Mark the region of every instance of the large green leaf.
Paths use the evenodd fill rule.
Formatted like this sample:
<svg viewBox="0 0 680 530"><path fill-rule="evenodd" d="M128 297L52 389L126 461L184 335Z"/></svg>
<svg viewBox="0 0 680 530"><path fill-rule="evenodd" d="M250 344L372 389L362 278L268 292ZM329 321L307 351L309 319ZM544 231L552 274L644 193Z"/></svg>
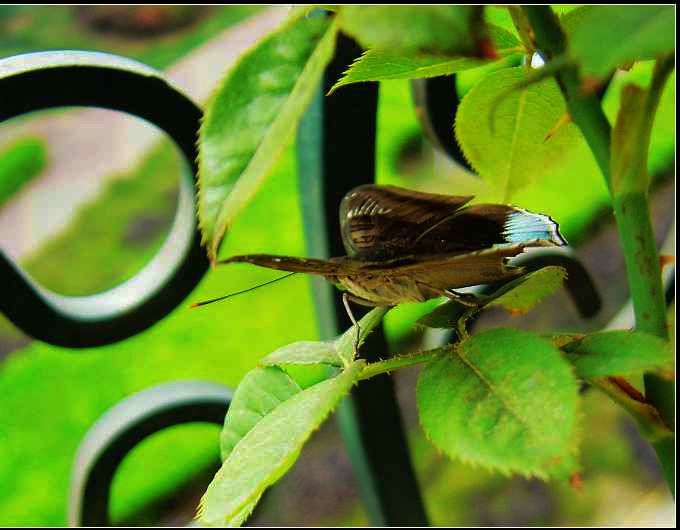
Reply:
<svg viewBox="0 0 680 530"><path fill-rule="evenodd" d="M301 391L300 387L282 369L275 367L258 368L248 372L239 385L235 393L226 416L220 439L220 447L222 460L226 459L237 444L260 420L275 408L295 394Z"/></svg>
<svg viewBox="0 0 680 530"><path fill-rule="evenodd" d="M583 74L587 76L604 77L617 67L639 60L652 59L674 50L675 42L675 16L674 7L670 5L639 5L633 6L625 5L615 6L594 6L582 13L569 40L570 55L579 64Z"/></svg>
<svg viewBox="0 0 680 530"><path fill-rule="evenodd" d="M359 82L398 79L426 78L452 74L464 70L478 67L490 61L475 57L460 56L454 58L442 56L417 54L399 54L390 49L370 49L357 59L333 87L331 92L345 85ZM503 57L519 51L520 41L511 33L497 26L489 26L489 33L499 56Z"/></svg>
<svg viewBox="0 0 680 530"><path fill-rule="evenodd" d="M342 6L338 14L338 18L342 31L352 36L366 48L389 50L398 54L427 54L457 56L484 56L484 51L480 46L485 33L482 6L441 5L437 6L358 6Z"/></svg>
<svg viewBox="0 0 680 530"><path fill-rule="evenodd" d="M427 435L434 444L448 455L468 463L502 471L543 478L568 476L577 469L577 453L578 385L571 368L549 341L524 331L509 329L495 329L477 335L450 349L450 353L431 363L421 373L417 388L417 400L421 422Z"/></svg>
<svg viewBox="0 0 680 530"><path fill-rule="evenodd" d="M630 376L671 367L673 359L673 353L668 342L650 334L642 332L618 330L612 330L589 335L566 346L565 350L569 353L568 357L575 367L578 375L585 379L613 376Z"/></svg>
<svg viewBox="0 0 680 530"><path fill-rule="evenodd" d="M522 67L504 69L485 76L465 95L457 112L455 126L456 137L466 158L481 177L500 190L506 202L514 193L548 172L564 160L580 138L577 128L572 124L563 125L546 141L546 136L566 113L566 106L562 95L555 81L551 78L517 89L517 85L526 79L526 69Z"/></svg>
<svg viewBox="0 0 680 530"><path fill-rule="evenodd" d="M222 82L208 105L199 134L199 185L198 208L199 222L210 257L215 260L220 241L229 225L257 190L291 138L300 119L317 87L322 74L334 51L336 25L328 18L303 16L292 19L248 51L229 72Z"/></svg>
<svg viewBox="0 0 680 530"><path fill-rule="evenodd" d="M337 376L312 386L294 395L279 405L257 423L234 448L215 476L202 499L198 517L201 524L208 526L239 526L252 511L265 489L281 478L295 462L304 444L356 382L358 375L366 364L358 360Z"/></svg>
<svg viewBox="0 0 680 530"><path fill-rule="evenodd" d="M354 348L357 341L357 328L353 326L335 340L331 341L305 341L293 343L278 349L260 360L260 364L266 366L277 365L275 366L314 364L327 364L337 366L349 365L353 360L355 352ZM358 346L362 345L367 337L382 320L390 308L377 307L366 314L359 322L359 335Z"/></svg>

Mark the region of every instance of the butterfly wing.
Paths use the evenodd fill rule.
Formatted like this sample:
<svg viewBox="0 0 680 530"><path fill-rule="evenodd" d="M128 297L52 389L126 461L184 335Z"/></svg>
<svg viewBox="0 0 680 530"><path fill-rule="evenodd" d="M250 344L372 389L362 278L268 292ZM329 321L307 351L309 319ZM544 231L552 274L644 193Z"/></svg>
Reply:
<svg viewBox="0 0 680 530"><path fill-rule="evenodd" d="M343 242L349 256L362 260L385 260L411 255L431 255L455 252L471 252L501 246L510 246L522 243L527 246L565 245L565 241L559 233L558 226L550 217L507 205L489 204L463 207L472 197L459 197L417 192L392 186L366 185L350 191L342 201L340 212Z"/></svg>
<svg viewBox="0 0 680 530"><path fill-rule="evenodd" d="M319 259L307 258L262 254L251 254L234 256L218 262L219 264L238 263L248 263L267 268L292 272L297 272L327 276L334 276L358 272L359 268L354 266L351 260L339 259L323 260Z"/></svg>
<svg viewBox="0 0 680 530"><path fill-rule="evenodd" d="M364 260L383 260L414 253L414 246L420 234L453 214L473 198L469 196L451 196L419 192L391 186L365 185L355 188L346 194L340 206L340 221L343 242L348 256Z"/></svg>

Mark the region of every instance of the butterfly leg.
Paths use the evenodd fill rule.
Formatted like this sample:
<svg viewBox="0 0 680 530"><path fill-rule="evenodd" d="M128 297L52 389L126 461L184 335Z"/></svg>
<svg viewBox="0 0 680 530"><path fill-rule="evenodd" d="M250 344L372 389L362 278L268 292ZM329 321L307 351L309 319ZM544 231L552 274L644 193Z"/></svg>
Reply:
<svg viewBox="0 0 680 530"><path fill-rule="evenodd" d="M425 287L431 291L445 297L455 301L467 307L476 308L480 306L481 302L477 296L466 293L460 293L451 289L443 289L433 286L421 281L416 281L416 283Z"/></svg>
<svg viewBox="0 0 680 530"><path fill-rule="evenodd" d="M459 303L468 307L476 308L481 305L481 300L476 296L472 294L466 293L462 293L455 291L451 289L445 289L444 292L444 296Z"/></svg>
<svg viewBox="0 0 680 530"><path fill-rule="evenodd" d="M360 337L360 327L353 314L349 305L349 296L347 292L343 292L342 298L344 306L351 321L356 329L356 335L354 343L354 356L356 357L358 354L359 345Z"/></svg>

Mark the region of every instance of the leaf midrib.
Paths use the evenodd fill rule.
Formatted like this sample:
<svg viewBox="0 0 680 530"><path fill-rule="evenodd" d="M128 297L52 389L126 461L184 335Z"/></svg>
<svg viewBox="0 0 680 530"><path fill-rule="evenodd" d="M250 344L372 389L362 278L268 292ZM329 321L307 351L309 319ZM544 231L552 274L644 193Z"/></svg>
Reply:
<svg viewBox="0 0 680 530"><path fill-rule="evenodd" d="M535 432L530 423L518 413L514 409L511 405L505 398L474 364L460 351L460 347L455 349L456 354L461 360L487 387L492 395L496 397L510 414L522 425L523 425L531 437L540 441L547 440L548 438Z"/></svg>

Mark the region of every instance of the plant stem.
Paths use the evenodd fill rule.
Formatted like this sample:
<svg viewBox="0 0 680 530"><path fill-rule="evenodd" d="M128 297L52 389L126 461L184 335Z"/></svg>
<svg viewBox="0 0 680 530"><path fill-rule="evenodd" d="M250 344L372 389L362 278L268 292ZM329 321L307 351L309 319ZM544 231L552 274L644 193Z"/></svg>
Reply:
<svg viewBox="0 0 680 530"><path fill-rule="evenodd" d="M608 186L610 186L610 145L611 127L601 107L600 101L596 94L583 92L576 65L568 65L555 76L565 97L567 107L574 121L580 129L591 150ZM532 6L522 6L533 28L536 42L541 52L550 60L564 54L566 50L566 37L560 25L557 17L549 6Z"/></svg>
<svg viewBox="0 0 680 530"><path fill-rule="evenodd" d="M658 61L652 82L645 96L640 118L633 133L626 131L636 146L621 166L621 174L612 175L611 144L611 127L595 94L583 94L577 68L573 65L559 72L556 78L565 97L570 114L585 138L602 172L611 194L626 265L628 280L635 313L636 328L667 339L665 302L664 302L659 261L650 214L648 197L647 156L653 119L664 84L673 66L673 56ZM523 9L532 26L538 48L550 58L562 56L567 50L566 37L555 14L549 6L524 6ZM672 383L651 374L645 374L645 395L647 402L657 409L668 426L674 429L674 388ZM653 444L670 488L674 495L674 439L670 438Z"/></svg>
<svg viewBox="0 0 680 530"><path fill-rule="evenodd" d="M447 346L421 352L417 352L406 355L393 357L367 365L360 374L359 380L365 380L380 374L387 373L397 369L406 367L430 361L445 353L450 350L451 346Z"/></svg>
<svg viewBox="0 0 680 530"><path fill-rule="evenodd" d="M531 26L525 14L518 5L508 5L507 8L512 19L514 25L526 49L522 50L526 53L531 54L535 49L535 44L533 39Z"/></svg>

